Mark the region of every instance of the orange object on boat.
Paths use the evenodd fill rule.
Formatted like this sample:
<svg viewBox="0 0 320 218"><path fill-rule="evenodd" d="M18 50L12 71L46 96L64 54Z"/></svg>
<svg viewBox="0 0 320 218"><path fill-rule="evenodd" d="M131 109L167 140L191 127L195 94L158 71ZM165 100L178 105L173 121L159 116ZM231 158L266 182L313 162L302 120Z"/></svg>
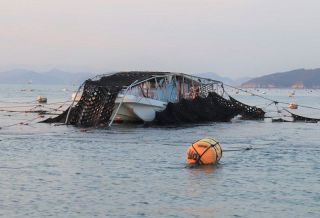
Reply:
<svg viewBox="0 0 320 218"><path fill-rule="evenodd" d="M219 142L213 139L209 138L205 138L200 140L199 140L194 143L188 148L186 158L186 162L191 165L194 164L201 164L206 165L211 164L215 164L221 159L222 155L222 150L220 145Z"/></svg>

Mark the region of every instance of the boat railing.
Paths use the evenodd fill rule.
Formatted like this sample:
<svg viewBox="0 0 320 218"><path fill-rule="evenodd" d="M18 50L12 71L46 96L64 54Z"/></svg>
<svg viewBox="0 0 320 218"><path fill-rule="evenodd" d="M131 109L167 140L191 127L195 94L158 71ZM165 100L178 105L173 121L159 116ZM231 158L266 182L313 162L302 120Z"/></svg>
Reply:
<svg viewBox="0 0 320 218"><path fill-rule="evenodd" d="M144 97L160 100L174 102L182 98L189 99L193 99L197 96L203 97L207 97L210 92L215 92L220 95L223 95L224 92L223 83L219 81L204 78L182 74L169 74L165 75L161 75L159 76L155 75L147 79L139 81L133 85L130 85L130 89L127 91L128 86L124 86L120 93L122 94L126 93L130 93L134 95L141 95ZM169 82L167 81L177 81L177 76L182 77L182 81L181 85L182 93L176 93L177 97L175 98L172 96L173 90L176 86L168 86ZM141 88L140 93L137 89L135 94L133 89L144 83L149 82L154 82L154 88L145 88L139 87ZM171 90L167 90L163 89L159 90L160 84L159 86L158 82L159 77L160 78L164 79L167 85L167 88L171 87ZM187 84L183 84L188 80L190 82L188 91L183 87ZM170 79L168 79L168 76L173 77ZM145 89L147 89L147 93L145 93ZM163 92L163 95L158 91Z"/></svg>

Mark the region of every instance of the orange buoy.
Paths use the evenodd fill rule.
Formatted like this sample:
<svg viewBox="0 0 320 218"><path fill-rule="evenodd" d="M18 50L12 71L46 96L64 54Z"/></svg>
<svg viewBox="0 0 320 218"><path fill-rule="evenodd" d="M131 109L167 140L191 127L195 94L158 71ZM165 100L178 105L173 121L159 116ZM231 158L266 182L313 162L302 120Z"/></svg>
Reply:
<svg viewBox="0 0 320 218"><path fill-rule="evenodd" d="M191 165L194 164L201 164L205 165L210 164L215 164L221 159L222 155L222 150L220 145L219 142L211 138L205 138L195 142L188 148L186 158L186 162Z"/></svg>
<svg viewBox="0 0 320 218"><path fill-rule="evenodd" d="M297 109L298 107L298 105L294 103L290 103L288 106L288 108L293 109Z"/></svg>
<svg viewBox="0 0 320 218"><path fill-rule="evenodd" d="M38 96L36 99L38 103L47 103L47 98L42 96Z"/></svg>

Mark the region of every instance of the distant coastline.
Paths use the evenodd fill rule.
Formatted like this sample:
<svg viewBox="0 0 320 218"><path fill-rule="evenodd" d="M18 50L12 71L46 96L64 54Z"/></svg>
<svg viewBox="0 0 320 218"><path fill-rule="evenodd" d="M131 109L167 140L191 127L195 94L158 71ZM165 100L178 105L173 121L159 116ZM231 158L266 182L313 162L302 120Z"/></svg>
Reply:
<svg viewBox="0 0 320 218"><path fill-rule="evenodd" d="M306 88L311 89L320 89L320 68L316 69L299 69L286 72L276 73L271 74L255 78L248 81L242 84L241 87L246 88L287 88L302 89Z"/></svg>

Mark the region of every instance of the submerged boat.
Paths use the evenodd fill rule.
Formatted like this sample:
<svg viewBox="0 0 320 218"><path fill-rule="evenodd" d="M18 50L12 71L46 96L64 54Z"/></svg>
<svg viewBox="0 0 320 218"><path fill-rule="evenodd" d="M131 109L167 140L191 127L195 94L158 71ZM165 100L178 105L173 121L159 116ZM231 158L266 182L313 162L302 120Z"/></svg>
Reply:
<svg viewBox="0 0 320 218"><path fill-rule="evenodd" d="M46 122L62 122L79 126L109 126L114 122L150 122L164 124L187 122L219 121L223 122L230 121L234 116L241 115L246 119L258 119L263 118L264 114L263 110L259 108L246 105L234 99L225 92L222 82L181 73L133 71L131 72L121 72L105 75L100 75L96 77L85 81L74 97L75 99L81 96L80 100L74 106L75 100L72 104L65 112L57 117L48 119Z"/></svg>
<svg viewBox="0 0 320 218"><path fill-rule="evenodd" d="M133 83L127 88L124 87L119 93L115 101L115 109L113 112L112 117L114 116L116 121L123 122L135 122L140 121L147 122L151 122L155 120L157 112L164 111L169 103L174 104L178 103L183 99L190 101L201 95L203 97L207 97L209 89L212 91L218 92L221 82L193 76L185 74L163 73L159 73L153 74L147 79L141 81L137 81Z"/></svg>

